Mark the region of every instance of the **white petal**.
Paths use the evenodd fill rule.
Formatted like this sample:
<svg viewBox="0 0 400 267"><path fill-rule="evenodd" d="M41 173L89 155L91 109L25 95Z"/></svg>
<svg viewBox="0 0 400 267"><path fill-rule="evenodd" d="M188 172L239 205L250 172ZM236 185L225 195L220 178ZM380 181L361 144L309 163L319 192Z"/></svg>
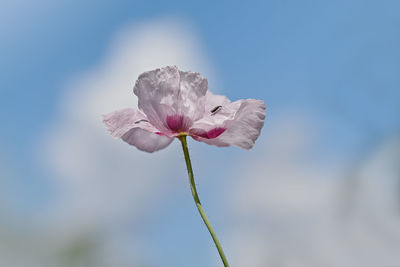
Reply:
<svg viewBox="0 0 400 267"><path fill-rule="evenodd" d="M179 71L176 67L167 67L159 69L142 73L134 85L134 92L138 97L138 106L147 116L151 124L152 124L163 132L167 132L168 128L166 124L166 116L174 113L173 105L176 101L177 96L178 96L180 80Z"/></svg>
<svg viewBox="0 0 400 267"><path fill-rule="evenodd" d="M208 88L208 81L198 73L194 72L186 72L180 71L180 98L177 106L178 114L184 114L190 118L194 121L199 120L203 115L204 111L204 107L206 98L204 96L206 95Z"/></svg>
<svg viewBox="0 0 400 267"><path fill-rule="evenodd" d="M234 145L245 149L249 149L253 147L255 141L258 137L263 126L265 117L265 111L266 107L263 101L251 99L241 100L234 102L222 107L216 114L207 116L193 125L192 130L195 133L202 130L207 132L215 130L212 129L218 129L223 128L226 130L215 138L205 138L194 135L193 138L211 145L222 146L220 147Z"/></svg>
<svg viewBox="0 0 400 267"><path fill-rule="evenodd" d="M205 112L211 113L211 110L218 106L226 106L232 102L227 98L228 97L222 95L218 95L214 94L209 91L207 91L205 99Z"/></svg>
<svg viewBox="0 0 400 267"><path fill-rule="evenodd" d="M202 119L196 121L193 125L191 130L197 129L199 130L201 129L207 131L213 128L218 127L224 127L229 120L233 120L236 113L240 106L239 102L231 103L227 97L220 95L215 95L208 91L205 97L205 110Z"/></svg>
<svg viewBox="0 0 400 267"><path fill-rule="evenodd" d="M147 118L140 110L129 108L125 109L121 109L105 115L103 115L103 122L106 124L107 128L113 137L120 138L128 131L133 128L141 128L146 131L155 133L160 131L149 123Z"/></svg>
<svg viewBox="0 0 400 267"><path fill-rule="evenodd" d="M174 139L158 135L159 130L149 123L146 116L140 111L135 109L128 108L126 109L119 110L103 116L103 121L106 125L112 136L116 138L120 138L126 142L137 147L138 149L150 152L154 152L167 146Z"/></svg>
<svg viewBox="0 0 400 267"><path fill-rule="evenodd" d="M139 128L133 128L123 135L122 138L124 141L136 147L140 150L148 152L154 152L164 148L170 144L174 139L165 136L161 136L154 133L150 133Z"/></svg>

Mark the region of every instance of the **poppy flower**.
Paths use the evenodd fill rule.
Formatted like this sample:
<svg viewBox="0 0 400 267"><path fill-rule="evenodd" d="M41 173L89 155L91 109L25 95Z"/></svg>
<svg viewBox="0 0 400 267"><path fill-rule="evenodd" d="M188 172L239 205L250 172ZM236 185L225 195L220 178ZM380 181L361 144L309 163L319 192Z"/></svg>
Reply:
<svg viewBox="0 0 400 267"><path fill-rule="evenodd" d="M208 91L208 81L198 73L181 71L175 66L168 66L163 68L145 72L138 77L133 90L138 99L138 109L128 108L118 110L103 116L103 121L113 137L119 138L143 151L152 152L162 149L169 145L175 137L190 136L198 141L221 147L232 145L246 149L251 149L259 135L264 123L266 106L262 100L248 99L231 102L226 96L216 95Z"/></svg>

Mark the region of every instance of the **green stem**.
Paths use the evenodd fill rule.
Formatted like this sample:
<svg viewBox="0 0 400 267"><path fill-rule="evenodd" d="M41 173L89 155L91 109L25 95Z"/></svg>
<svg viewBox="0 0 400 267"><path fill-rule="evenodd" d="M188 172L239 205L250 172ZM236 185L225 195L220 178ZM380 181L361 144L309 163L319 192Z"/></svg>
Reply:
<svg viewBox="0 0 400 267"><path fill-rule="evenodd" d="M187 167L190 184L191 191L197 208L203 220L209 231L217 249L224 265L225 267L229 267L229 265L220 243L215 232L210 223L203 209L200 201L198 195L197 190L195 184L193 172L190 158L187 145L186 136L187 135L182 135L179 137L182 145L182 147L184 154Z"/></svg>

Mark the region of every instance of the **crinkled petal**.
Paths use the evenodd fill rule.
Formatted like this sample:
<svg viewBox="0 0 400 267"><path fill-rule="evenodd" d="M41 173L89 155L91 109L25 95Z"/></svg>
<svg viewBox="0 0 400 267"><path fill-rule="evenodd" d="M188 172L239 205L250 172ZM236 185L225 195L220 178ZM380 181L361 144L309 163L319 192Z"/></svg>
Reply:
<svg viewBox="0 0 400 267"><path fill-rule="evenodd" d="M207 91L208 84L206 79L202 77L199 73L179 71L177 67L167 67L146 72L139 76L134 88L134 92L138 97L138 103L139 109L145 113L151 124L158 128L164 135L172 137L176 135L176 129L171 129L169 124L166 118L175 118L181 116L183 121L182 126L189 128L194 121L202 117L204 112L204 97ZM187 129L178 129L184 131Z"/></svg>
<svg viewBox="0 0 400 267"><path fill-rule="evenodd" d="M206 114L204 115L208 115L212 113L211 111L217 107L219 106L224 107L230 104L231 102L227 97L222 95L218 95L214 94L209 91L207 91L205 97L205 110Z"/></svg>
<svg viewBox="0 0 400 267"><path fill-rule="evenodd" d="M159 132L159 130L149 123L147 118L145 114L138 110L130 108L122 109L105 115L103 115L103 121L108 129L112 136L116 138L120 138L132 128L141 128L146 131L150 132L155 133Z"/></svg>
<svg viewBox="0 0 400 267"><path fill-rule="evenodd" d="M190 130L192 132L196 132L207 131L211 130L216 127L225 127L226 122L233 119L239 107L239 103L237 102L231 103L227 97L220 95L215 95L208 91L205 97L205 110L202 119L196 121L192 126Z"/></svg>
<svg viewBox="0 0 400 267"><path fill-rule="evenodd" d="M180 79L179 70L175 67L166 67L164 68L158 69L141 74L135 84L134 88L134 92L138 97L138 107L145 113L151 124L152 124L163 132L168 132L168 128L166 124L166 116L174 113L173 105L176 101L179 90Z"/></svg>
<svg viewBox="0 0 400 267"><path fill-rule="evenodd" d="M248 99L246 100L240 100L229 104L225 106L221 106L218 111L209 115L198 121L193 125L190 132L193 138L211 145L221 146L219 147L234 145L245 149L249 149L253 147L255 142L259 135L264 123L266 106L262 100Z"/></svg>
<svg viewBox="0 0 400 267"><path fill-rule="evenodd" d="M172 142L173 139L168 137L159 135L159 130L148 122L147 117L141 111L127 107L126 109L118 110L103 116L103 120L112 136L116 138L120 138L126 142L137 147L139 149L149 152L153 152L163 148Z"/></svg>
<svg viewBox="0 0 400 267"><path fill-rule="evenodd" d="M141 128L133 128L123 135L122 138L124 141L134 146L140 150L148 152L154 152L162 149L169 145L173 140L173 138L165 137L167 136L162 136L142 130Z"/></svg>
<svg viewBox="0 0 400 267"><path fill-rule="evenodd" d="M179 114L184 114L188 117L195 121L201 118L204 112L206 99L205 96L207 92L208 88L208 81L202 76L198 73L194 72L186 72L180 71L180 94L178 104L176 108Z"/></svg>

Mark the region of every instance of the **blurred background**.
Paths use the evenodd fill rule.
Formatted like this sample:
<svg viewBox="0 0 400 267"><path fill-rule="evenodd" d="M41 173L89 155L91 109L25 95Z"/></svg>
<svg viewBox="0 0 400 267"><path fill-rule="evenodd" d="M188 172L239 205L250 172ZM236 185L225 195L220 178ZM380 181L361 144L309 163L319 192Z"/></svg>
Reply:
<svg viewBox="0 0 400 267"><path fill-rule="evenodd" d="M137 100L131 91L139 73L166 65L177 65L180 69L200 72L208 78L211 92L227 95L232 100L247 98L263 99L267 105L267 116L264 127L255 147L250 152L237 148L218 148L188 140L200 197L232 266L261 267L400 267L400 1L341 0L335 1L97 1L1 0L0 15L0 266L9 267L188 267L222 266L219 257L193 203L180 144L176 141L160 152L149 155L110 137L101 121L101 115L120 108L136 106Z"/></svg>

